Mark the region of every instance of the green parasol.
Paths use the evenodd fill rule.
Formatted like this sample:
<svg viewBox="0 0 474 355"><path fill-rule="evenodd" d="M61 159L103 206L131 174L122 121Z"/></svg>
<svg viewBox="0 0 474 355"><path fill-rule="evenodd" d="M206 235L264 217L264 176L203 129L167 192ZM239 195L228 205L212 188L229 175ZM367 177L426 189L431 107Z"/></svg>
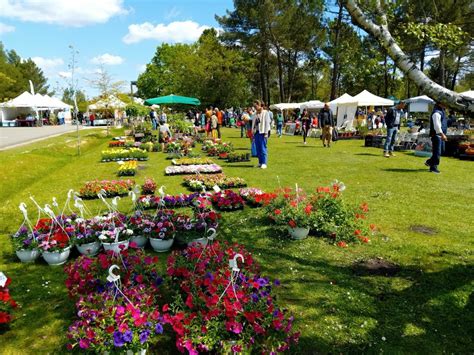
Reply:
<svg viewBox="0 0 474 355"><path fill-rule="evenodd" d="M145 101L145 105L151 106L152 105L168 105L177 104L192 105L197 106L201 104L200 100L196 98L175 95L171 94L172 95L158 97L154 98L148 99Z"/></svg>

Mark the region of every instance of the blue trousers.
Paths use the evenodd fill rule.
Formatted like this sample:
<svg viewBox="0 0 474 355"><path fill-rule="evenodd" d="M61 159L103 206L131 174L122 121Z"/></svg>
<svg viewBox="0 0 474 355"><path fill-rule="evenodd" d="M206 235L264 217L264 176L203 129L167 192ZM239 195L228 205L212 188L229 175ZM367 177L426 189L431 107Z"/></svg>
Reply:
<svg viewBox="0 0 474 355"><path fill-rule="evenodd" d="M437 168L440 163L440 158L442 153L444 149L444 143L441 138L440 136L436 135L433 137L431 137L432 145L432 154L431 158L427 160L427 163L433 168Z"/></svg>
<svg viewBox="0 0 474 355"><path fill-rule="evenodd" d="M277 123L277 132L278 136L281 136L282 135L282 131L283 123L279 123L281 122Z"/></svg>
<svg viewBox="0 0 474 355"><path fill-rule="evenodd" d="M260 165L265 164L267 164L267 138L264 137L264 134L260 133L256 133L254 138L255 140L255 144L257 152L257 155L259 162Z"/></svg>
<svg viewBox="0 0 474 355"><path fill-rule="evenodd" d="M387 128L387 136L385 144L384 149L385 152L394 151L394 144L395 144L398 131L398 127Z"/></svg>

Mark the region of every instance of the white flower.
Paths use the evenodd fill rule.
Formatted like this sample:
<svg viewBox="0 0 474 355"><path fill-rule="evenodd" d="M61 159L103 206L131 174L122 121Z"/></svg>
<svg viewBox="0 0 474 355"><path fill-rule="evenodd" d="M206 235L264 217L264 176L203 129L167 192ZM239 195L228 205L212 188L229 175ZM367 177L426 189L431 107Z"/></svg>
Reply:
<svg viewBox="0 0 474 355"><path fill-rule="evenodd" d="M129 229L127 229L126 232L127 235L133 235L133 230Z"/></svg>
<svg viewBox="0 0 474 355"><path fill-rule="evenodd" d="M107 236L103 234L101 234L98 238L101 240L106 240L107 238Z"/></svg>

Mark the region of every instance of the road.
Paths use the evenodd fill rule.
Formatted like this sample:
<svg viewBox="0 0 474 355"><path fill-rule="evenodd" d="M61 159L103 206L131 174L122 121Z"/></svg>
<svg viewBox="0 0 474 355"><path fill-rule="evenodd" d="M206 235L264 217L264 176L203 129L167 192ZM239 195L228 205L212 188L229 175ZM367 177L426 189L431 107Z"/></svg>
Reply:
<svg viewBox="0 0 474 355"><path fill-rule="evenodd" d="M0 127L0 150L4 150L41 140L76 130L76 126L69 124L56 126L30 127ZM80 129L84 129L81 126Z"/></svg>

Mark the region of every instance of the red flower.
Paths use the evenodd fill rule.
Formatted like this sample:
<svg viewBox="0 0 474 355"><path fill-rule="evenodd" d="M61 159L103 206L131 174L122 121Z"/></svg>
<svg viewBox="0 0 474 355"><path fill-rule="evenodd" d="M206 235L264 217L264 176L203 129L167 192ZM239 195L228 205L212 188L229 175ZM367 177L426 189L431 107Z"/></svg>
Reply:
<svg viewBox="0 0 474 355"><path fill-rule="evenodd" d="M309 215L310 214L312 210L312 206L308 204L305 208L305 210L304 208L305 213Z"/></svg>
<svg viewBox="0 0 474 355"><path fill-rule="evenodd" d="M290 220L288 223L291 228L296 228L297 226L295 221L294 220Z"/></svg>
<svg viewBox="0 0 474 355"><path fill-rule="evenodd" d="M368 212L369 208L368 210L368 204L365 202L361 204L360 209L364 212Z"/></svg>
<svg viewBox="0 0 474 355"><path fill-rule="evenodd" d="M369 226L372 231L376 230L376 225L374 224L370 224L370 226Z"/></svg>
<svg viewBox="0 0 474 355"><path fill-rule="evenodd" d="M274 211L275 215L279 215L283 212L279 209L277 209Z"/></svg>
<svg viewBox="0 0 474 355"><path fill-rule="evenodd" d="M347 248L347 244L343 241L339 241L337 244L337 246L344 248Z"/></svg>
<svg viewBox="0 0 474 355"><path fill-rule="evenodd" d="M354 233L356 236L360 236L362 234L361 230L357 229L357 231L356 229Z"/></svg>

